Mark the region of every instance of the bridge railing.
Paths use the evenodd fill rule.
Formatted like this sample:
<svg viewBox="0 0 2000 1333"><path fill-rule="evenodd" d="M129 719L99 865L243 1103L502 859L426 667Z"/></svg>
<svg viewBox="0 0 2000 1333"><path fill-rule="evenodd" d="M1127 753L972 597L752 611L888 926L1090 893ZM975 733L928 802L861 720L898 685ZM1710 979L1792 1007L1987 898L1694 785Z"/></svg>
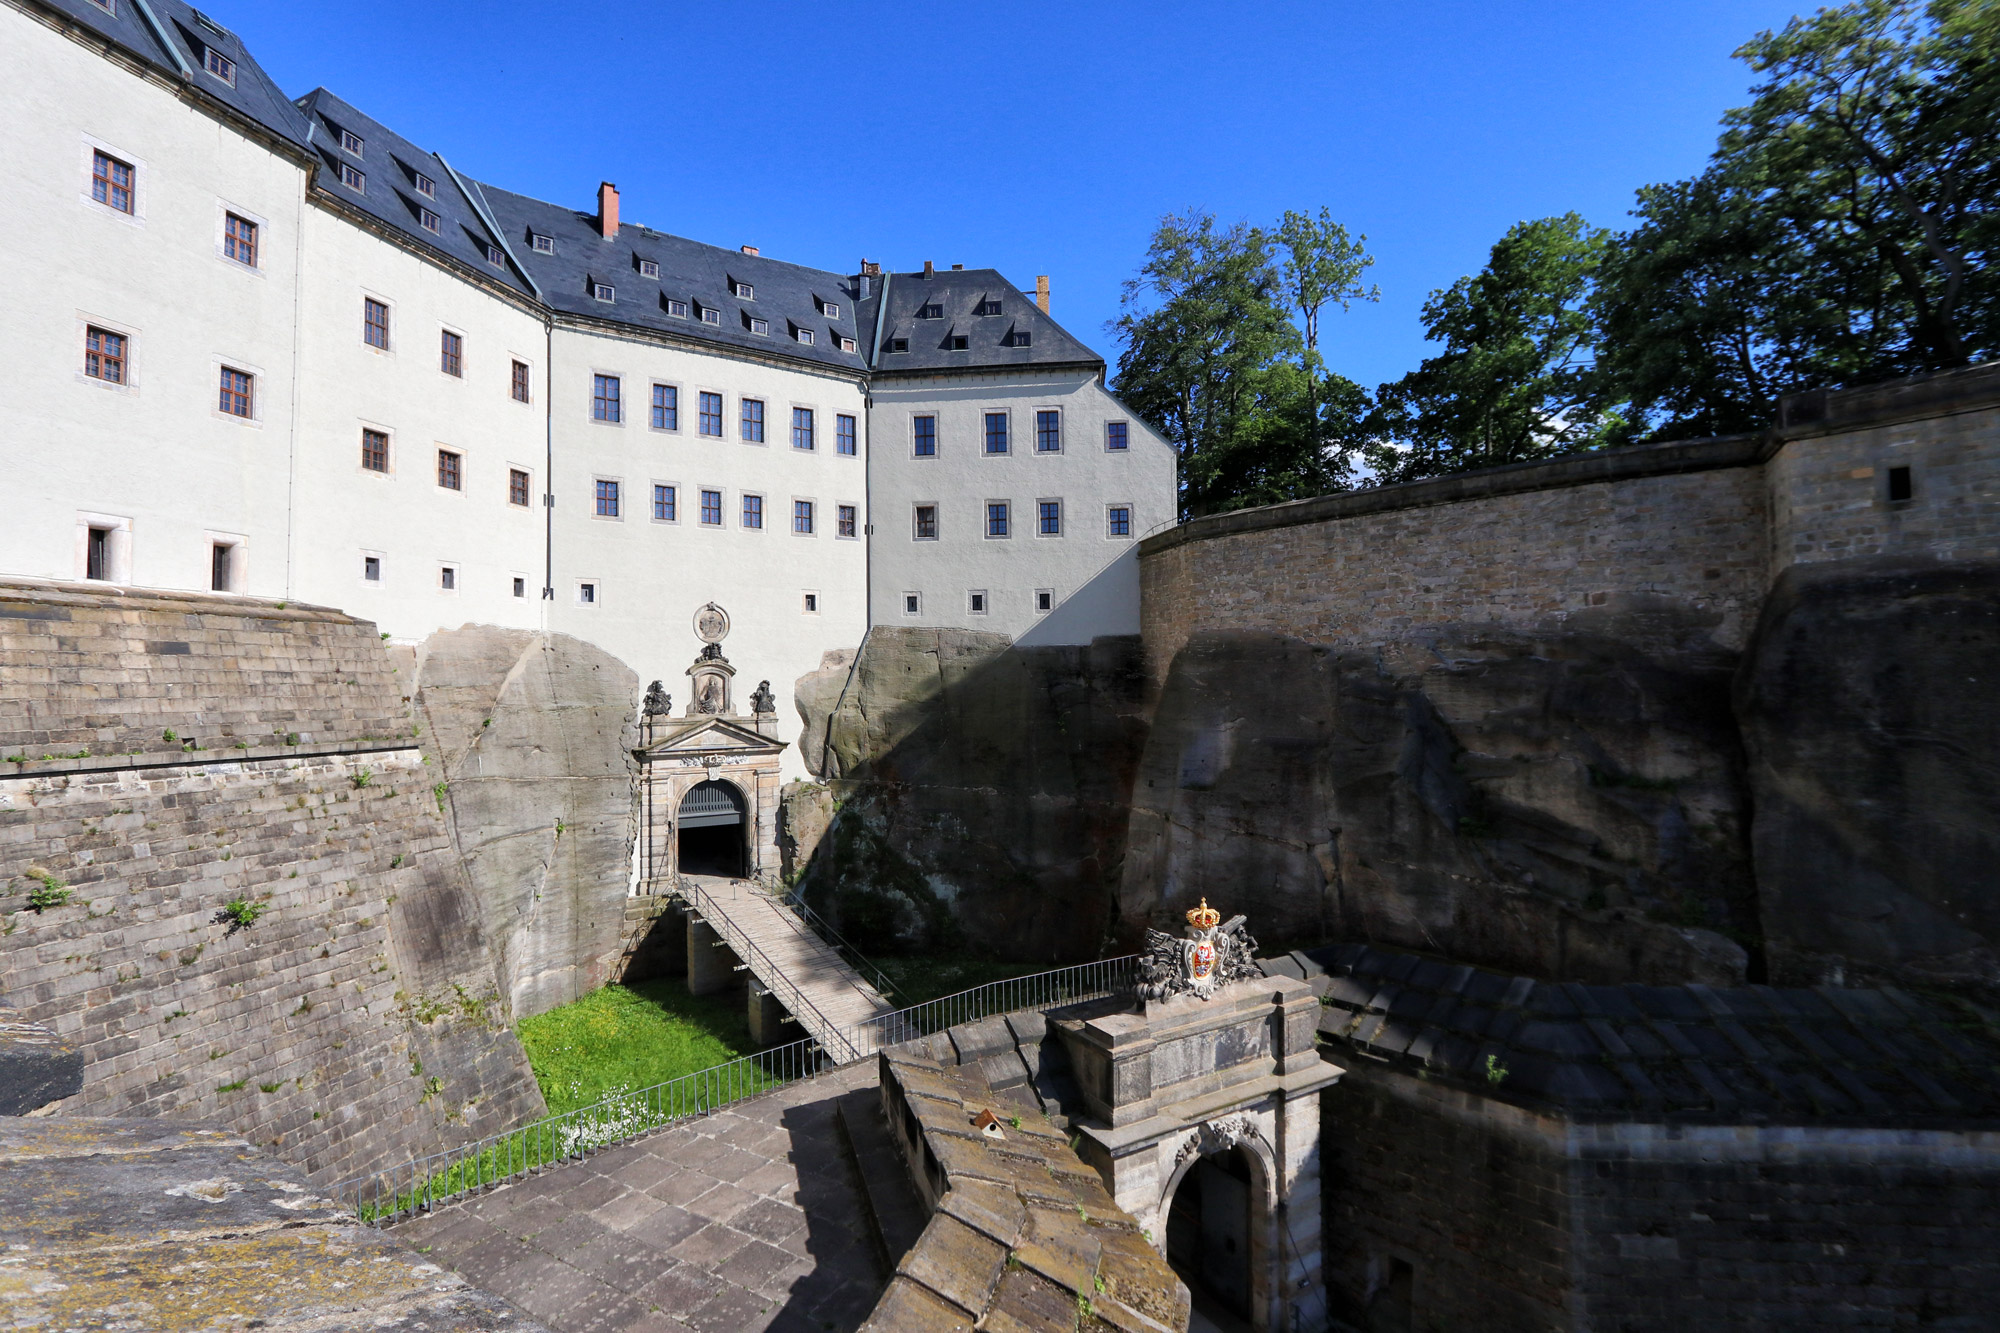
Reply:
<svg viewBox="0 0 2000 1333"><path fill-rule="evenodd" d="M699 916L751 969L778 997L781 1004L842 1064L864 1055L847 1043L844 1035L735 922L715 902L712 896L692 879L678 876L674 892L696 909Z"/></svg>
<svg viewBox="0 0 2000 1333"><path fill-rule="evenodd" d="M383 1225L635 1138L643 1134L830 1071L894 1045L980 1018L1096 998L1128 988L1137 974L1137 954L1000 981L882 1015L845 1029L840 1038L848 1054L837 1061L817 1039L806 1038L634 1091L618 1091L592 1104L334 1186L333 1198L365 1224Z"/></svg>
<svg viewBox="0 0 2000 1333"><path fill-rule="evenodd" d="M863 954L822 916L809 906L796 889L777 900L794 913L808 929L834 950L885 998L891 998L896 988L891 978Z"/></svg>

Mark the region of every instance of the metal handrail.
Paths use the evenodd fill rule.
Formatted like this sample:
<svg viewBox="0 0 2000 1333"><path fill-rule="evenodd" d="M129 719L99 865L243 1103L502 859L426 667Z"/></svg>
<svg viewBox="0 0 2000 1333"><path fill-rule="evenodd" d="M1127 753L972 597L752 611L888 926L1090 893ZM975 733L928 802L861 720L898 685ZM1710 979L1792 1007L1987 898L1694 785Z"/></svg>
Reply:
<svg viewBox="0 0 2000 1333"><path fill-rule="evenodd" d="M896 985L892 979L843 936L822 916L808 905L799 890L794 889L778 900L790 909L827 944L834 948L886 998L894 993Z"/></svg>
<svg viewBox="0 0 2000 1333"><path fill-rule="evenodd" d="M549 1117L451 1149L416 1158L404 1166L351 1179L331 1188L336 1202L365 1222L378 1225L588 1154L697 1115L705 1114L791 1082L807 1080L891 1046L967 1021L1103 996L1131 984L1140 956L1128 955L988 984L863 1021L840 1034L854 1056L841 1063L814 1037L792 1042L638 1090L616 1092L588 1106Z"/></svg>
<svg viewBox="0 0 2000 1333"><path fill-rule="evenodd" d="M712 895L686 877L676 874L674 891L698 910L704 923L714 929L747 964L754 954L770 974L760 978L774 991L783 990L787 1009L843 1064L859 1058L862 1053L849 1046L845 1059L838 1059L841 1053L832 1047L833 1042L844 1042L843 1034L734 921L715 904ZM819 1024L818 1032L806 1020L807 1012Z"/></svg>

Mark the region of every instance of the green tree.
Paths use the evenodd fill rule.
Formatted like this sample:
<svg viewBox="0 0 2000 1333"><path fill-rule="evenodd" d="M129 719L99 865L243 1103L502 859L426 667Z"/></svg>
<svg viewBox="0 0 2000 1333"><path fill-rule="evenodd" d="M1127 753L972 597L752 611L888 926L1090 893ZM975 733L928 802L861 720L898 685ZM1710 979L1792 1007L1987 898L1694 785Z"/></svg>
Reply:
<svg viewBox="0 0 2000 1333"><path fill-rule="evenodd" d="M1365 250L1366 235L1354 236L1323 207L1317 217L1290 209L1283 214L1276 232L1285 297L1290 309L1297 311L1304 348L1301 364L1306 379L1307 419L1313 423L1317 445L1339 451L1329 462L1344 478L1347 471L1347 450L1342 447L1343 404L1360 388L1336 375L1325 398L1329 412L1323 412L1319 376L1324 367L1318 352L1321 312L1331 303L1346 311L1356 301L1374 302L1380 299L1379 286L1362 284L1360 278L1375 261Z"/></svg>
<svg viewBox="0 0 2000 1333"><path fill-rule="evenodd" d="M1535 459L1617 438L1623 425L1593 412L1593 282L1610 234L1571 214L1516 224L1494 245L1485 269L1431 295L1421 311L1427 336L1445 348L1395 383L1382 386L1371 421L1370 461L1379 480L1393 482Z"/></svg>

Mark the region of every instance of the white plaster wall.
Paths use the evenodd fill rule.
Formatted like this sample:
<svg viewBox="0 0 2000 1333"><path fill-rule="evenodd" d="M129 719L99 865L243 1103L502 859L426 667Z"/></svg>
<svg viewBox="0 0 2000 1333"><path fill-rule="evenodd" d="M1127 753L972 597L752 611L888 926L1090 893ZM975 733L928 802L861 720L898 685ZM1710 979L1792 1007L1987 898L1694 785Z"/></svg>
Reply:
<svg viewBox="0 0 2000 1333"><path fill-rule="evenodd" d="M397 639L420 639L434 630L475 623L539 629L543 622L546 340L540 315L316 204L307 214L295 595L373 620ZM379 351L363 338L363 297L385 301L391 308L389 349ZM390 434L390 471L381 474L361 466L361 431L368 426ZM441 370L440 333L447 328L463 337L462 378ZM461 454L461 490L438 485L437 453L442 448ZM516 466L530 473L530 502L525 508L509 503L508 472ZM511 397L511 364L517 358L530 365L530 403ZM382 561L378 583L362 577L365 554ZM443 590L440 570L455 567L456 590ZM516 577L524 580L523 596L512 595Z"/></svg>
<svg viewBox="0 0 2000 1333"><path fill-rule="evenodd" d="M768 679L777 698L785 780L807 777L795 743L800 723L791 702L793 682L818 667L826 650L858 646L867 626L867 435L861 386L849 378L559 326L554 342L555 588L548 626L602 646L649 680L662 679L681 715L689 699L688 669L703 646L691 629L695 611L711 600L723 606L733 623L722 649L735 670L732 704L745 717L758 681ZM621 380L625 419L616 426L593 420L592 395L595 374L616 374ZM661 432L650 427L650 390L654 382L674 384L680 391L679 429ZM724 435L717 439L698 434L698 394L704 389L724 396ZM752 445L740 437L741 400L748 396L766 402L765 443ZM616 520L594 515L594 483L601 477L621 482L621 514ZM794 449L789 428L794 405L815 409L816 449ZM652 488L657 482L676 486L679 519L665 524L652 519ZM842 412L857 418L857 453L846 457L835 452L835 417ZM723 492L723 525L708 528L699 522L699 490ZM742 526L742 497L747 491L765 497L765 526L760 532ZM815 534L792 532L793 500L815 501ZM856 538L837 537L837 505L858 507ZM581 604L577 586L588 580L598 589L595 603ZM817 612L803 609L807 591L818 594Z"/></svg>
<svg viewBox="0 0 2000 1333"><path fill-rule="evenodd" d="M870 414L874 521L871 603L875 623L969 628L1006 633L1025 644L1086 644L1095 636L1139 632L1138 540L1175 520L1175 460L1171 447L1105 390L1096 374L1013 373L875 383ZM1064 414L1061 452L1036 452L1036 413L1050 407ZM1010 413L1010 453L986 455L983 418L991 410ZM1012 535L1002 540L985 537L985 505L995 499L1011 503ZM914 456L914 418L927 413L938 417L936 456ZM1064 532L1055 538L1038 535L1038 503L1046 498L1063 501ZM940 508L937 540L915 539L914 507L934 503ZM1108 537L1106 510L1113 504L1131 506L1131 536ZM1107 451L1105 426L1111 420L1128 423L1128 449ZM1035 592L1053 590L1053 611L1038 614ZM988 595L986 614L970 611L970 594L979 589ZM919 614L905 614L905 594L919 594Z"/></svg>
<svg viewBox="0 0 2000 1333"><path fill-rule="evenodd" d="M0 284L0 364L7 366L0 430L7 507L0 528L0 568L11 574L68 579L84 576L78 512L130 524L119 580L151 587L208 589L211 533L238 542L238 591L282 596L292 404L295 261L304 176L296 165L186 105L165 89L7 6L0 9L0 51L6 51L7 78L0 80L0 230L10 245ZM138 167L136 213L130 217L90 202L91 142ZM110 387L82 375L86 322L128 334L131 372L127 387ZM220 256L224 205L261 222L261 267L254 271ZM222 362L257 374L255 418L247 423L216 411Z"/></svg>

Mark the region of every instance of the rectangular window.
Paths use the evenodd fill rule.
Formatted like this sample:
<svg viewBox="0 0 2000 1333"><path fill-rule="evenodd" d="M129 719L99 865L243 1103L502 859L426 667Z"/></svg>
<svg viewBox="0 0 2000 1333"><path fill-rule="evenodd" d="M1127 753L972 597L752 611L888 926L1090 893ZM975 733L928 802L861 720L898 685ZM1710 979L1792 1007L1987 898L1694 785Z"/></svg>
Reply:
<svg viewBox="0 0 2000 1333"><path fill-rule="evenodd" d="M653 488L653 517L655 521L677 522L677 488L671 485L655 484Z"/></svg>
<svg viewBox="0 0 2000 1333"><path fill-rule="evenodd" d="M1002 302L997 298L984 298L977 305L975 314L981 317L990 317L1002 315Z"/></svg>
<svg viewBox="0 0 2000 1333"><path fill-rule="evenodd" d="M233 545L214 542L211 548L211 591L228 592L232 586Z"/></svg>
<svg viewBox="0 0 2000 1333"><path fill-rule="evenodd" d="M858 528L858 508L854 505L843 504L837 507L837 536L844 538L852 538L857 536Z"/></svg>
<svg viewBox="0 0 2000 1333"><path fill-rule="evenodd" d="M747 529L763 529L763 497L746 493L742 498L742 526Z"/></svg>
<svg viewBox="0 0 2000 1333"><path fill-rule="evenodd" d="M616 480L596 479L594 489L595 515L603 517L616 518L620 516L620 503L619 484Z"/></svg>
<svg viewBox="0 0 2000 1333"><path fill-rule="evenodd" d="M1008 416L1003 412L990 412L985 414L985 452L990 455L997 454L1005 454L1009 451L1008 432Z"/></svg>
<svg viewBox="0 0 2000 1333"><path fill-rule="evenodd" d="M809 500L794 500L794 533L801 535L813 535L815 530L814 502Z"/></svg>
<svg viewBox="0 0 2000 1333"><path fill-rule="evenodd" d="M703 392L699 396L699 431L701 435L720 438L723 434L722 410L723 406L722 394Z"/></svg>
<svg viewBox="0 0 2000 1333"><path fill-rule="evenodd" d="M792 445L795 449L810 451L816 449L814 409L795 407L792 411L792 425L791 429Z"/></svg>
<svg viewBox="0 0 2000 1333"><path fill-rule="evenodd" d="M661 430L678 430L678 390L676 386L656 383L652 387L651 422L653 428Z"/></svg>
<svg viewBox="0 0 2000 1333"><path fill-rule="evenodd" d="M522 577L513 577L512 582L512 595L516 598L525 598L526 579Z"/></svg>
<svg viewBox="0 0 2000 1333"><path fill-rule="evenodd" d="M360 169L349 163L342 163L340 169L341 180L344 185L358 193L365 193L365 175Z"/></svg>
<svg viewBox="0 0 2000 1333"><path fill-rule="evenodd" d="M931 415L922 415L913 417L914 457L931 457L936 455L937 445L936 416Z"/></svg>
<svg viewBox="0 0 2000 1333"><path fill-rule="evenodd" d="M959 351L968 350L969 342L967 335L960 335L955 334L947 336L947 350Z"/></svg>
<svg viewBox="0 0 2000 1333"><path fill-rule="evenodd" d="M1010 507L1008 501L987 502L986 509L986 535L990 538L1007 538L1010 534Z"/></svg>
<svg viewBox="0 0 2000 1333"><path fill-rule="evenodd" d="M259 267L257 224L234 213L226 213L225 218L224 256L251 268Z"/></svg>
<svg viewBox="0 0 2000 1333"><path fill-rule="evenodd" d="M721 321L720 311L714 308L704 307L701 311L701 322L712 325L720 325Z"/></svg>
<svg viewBox="0 0 2000 1333"><path fill-rule="evenodd" d="M463 378L462 358L463 342L462 336L448 330L441 331L440 348L440 369L444 374Z"/></svg>
<svg viewBox="0 0 2000 1333"><path fill-rule="evenodd" d="M841 307L840 303L822 302L821 311L824 317L831 319L839 319L841 315Z"/></svg>
<svg viewBox="0 0 2000 1333"><path fill-rule="evenodd" d="M456 568L451 566L440 566L439 588L444 591L456 591Z"/></svg>
<svg viewBox="0 0 2000 1333"><path fill-rule="evenodd" d="M815 338L814 332L810 329L799 328L795 330L796 340L803 345L813 345Z"/></svg>
<svg viewBox="0 0 2000 1333"><path fill-rule="evenodd" d="M487 263L496 268L501 268L505 266L505 254L499 246L488 244L484 247Z"/></svg>
<svg viewBox="0 0 2000 1333"><path fill-rule="evenodd" d="M746 398L741 400L740 438L747 442L763 443L765 439L764 424L764 401Z"/></svg>
<svg viewBox="0 0 2000 1333"><path fill-rule="evenodd" d="M1059 452L1061 448L1060 412L1053 410L1039 410L1036 415L1036 448L1038 453Z"/></svg>
<svg viewBox="0 0 2000 1333"><path fill-rule="evenodd" d="M418 193L427 198L436 198L436 188L434 180L421 172L415 174L415 187Z"/></svg>
<svg viewBox="0 0 2000 1333"><path fill-rule="evenodd" d="M768 336L769 330L768 319L753 317L748 320L750 332L758 336Z"/></svg>
<svg viewBox="0 0 2000 1333"><path fill-rule="evenodd" d="M233 61L214 47L205 48L204 59L204 70L229 85L234 86L236 69Z"/></svg>
<svg viewBox="0 0 2000 1333"><path fill-rule="evenodd" d="M511 396L515 401L526 403L530 402L530 372L527 363L516 360L511 365Z"/></svg>
<svg viewBox="0 0 2000 1333"><path fill-rule="evenodd" d="M364 428L361 433L361 465L365 469L386 474L389 454L389 438L386 432Z"/></svg>
<svg viewBox="0 0 2000 1333"><path fill-rule="evenodd" d="M441 219L438 214L428 208L419 208L419 215L420 225L426 230L436 233L441 232Z"/></svg>
<svg viewBox="0 0 2000 1333"><path fill-rule="evenodd" d="M385 350L389 347L389 328L390 312L387 304L372 298L364 298L364 343Z"/></svg>
<svg viewBox="0 0 2000 1333"><path fill-rule="evenodd" d="M1053 609L1053 590L1045 589L1037 589L1035 595L1037 613L1046 613Z"/></svg>
<svg viewBox="0 0 2000 1333"><path fill-rule="evenodd" d="M341 148L346 152L357 157L362 156L364 149L364 141L358 136L349 131L341 130L340 135Z"/></svg>
<svg viewBox="0 0 2000 1333"><path fill-rule="evenodd" d="M1913 486L1912 469L1908 466L1892 466L1886 470L1886 490L1887 498L1890 503L1904 503L1913 499Z"/></svg>
<svg viewBox="0 0 2000 1333"><path fill-rule="evenodd" d="M920 595L916 593L904 593L904 614L913 616L919 614L920 608Z"/></svg>
<svg viewBox="0 0 2000 1333"><path fill-rule="evenodd" d="M703 489L701 493L701 524L711 526L719 526L723 523L722 510L722 493L718 490Z"/></svg>
<svg viewBox="0 0 2000 1333"><path fill-rule="evenodd" d="M578 584L578 604L587 605L595 604L597 597L597 585L592 582L583 582Z"/></svg>
<svg viewBox="0 0 2000 1333"><path fill-rule="evenodd" d="M909 349L907 337L890 338L888 349L889 353L907 353Z"/></svg>
<svg viewBox="0 0 2000 1333"><path fill-rule="evenodd" d="M126 351L127 339L123 335L92 326L86 332L85 375L114 384L126 383L127 363Z"/></svg>
<svg viewBox="0 0 2000 1333"><path fill-rule="evenodd" d="M970 614L983 615L987 613L987 594L983 591L969 591L968 598L968 610Z"/></svg>
<svg viewBox="0 0 2000 1333"><path fill-rule="evenodd" d="M642 277L654 279L659 278L659 267L656 261L644 259L637 259L637 270Z"/></svg>
<svg viewBox="0 0 2000 1333"><path fill-rule="evenodd" d="M379 557L373 556L365 556L363 564L363 576L366 581L381 582L381 561Z"/></svg>
<svg viewBox="0 0 2000 1333"><path fill-rule="evenodd" d="M1062 535L1061 500L1043 500L1038 502L1038 531L1040 535L1047 536Z"/></svg>
<svg viewBox="0 0 2000 1333"><path fill-rule="evenodd" d="M803 610L805 614L817 614L819 610L818 594L813 592L805 592L803 596Z"/></svg>
<svg viewBox="0 0 2000 1333"><path fill-rule="evenodd" d="M108 581L111 577L111 551L112 529L92 526L87 531L86 578L91 580Z"/></svg>
<svg viewBox="0 0 2000 1333"><path fill-rule="evenodd" d="M438 453L437 466L439 488L462 490L462 455L453 451L440 449Z"/></svg>
<svg viewBox="0 0 2000 1333"><path fill-rule="evenodd" d="M248 419L252 416L254 377L246 372L223 366L220 370L219 399L219 410L226 414Z"/></svg>
<svg viewBox="0 0 2000 1333"><path fill-rule="evenodd" d="M928 320L941 319L943 315L942 303L927 303L918 310L917 318Z"/></svg>
<svg viewBox="0 0 2000 1333"><path fill-rule="evenodd" d="M856 352L856 343L854 339L850 337L843 336L839 338L840 350L844 353L852 354Z"/></svg>
<svg viewBox="0 0 2000 1333"><path fill-rule="evenodd" d="M1008 344L1017 347L1027 347L1032 345L1033 337L1032 332L1028 330L1013 330L1007 337Z"/></svg>
<svg viewBox="0 0 2000 1333"><path fill-rule="evenodd" d="M1106 449L1112 451L1125 451L1128 447L1128 423L1120 420L1106 423Z"/></svg>
<svg viewBox="0 0 2000 1333"><path fill-rule="evenodd" d="M552 237L542 234L530 233L531 248L538 253L552 254L555 250L555 244Z"/></svg>
<svg viewBox="0 0 2000 1333"><path fill-rule="evenodd" d="M595 283L592 287L592 295L597 301L609 303L615 301L615 287L608 284Z"/></svg>
<svg viewBox="0 0 2000 1333"><path fill-rule="evenodd" d="M936 540L938 536L938 511L936 505L917 505L914 509L914 526L913 535L915 540Z"/></svg>
<svg viewBox="0 0 2000 1333"><path fill-rule="evenodd" d="M666 303L666 311L669 316L679 318L687 318L689 314L689 308L687 302L670 298Z"/></svg>
<svg viewBox="0 0 2000 1333"><path fill-rule="evenodd" d="M622 422L622 408L620 394L620 381L617 376L593 375L592 419L616 424Z"/></svg>
<svg viewBox="0 0 2000 1333"><path fill-rule="evenodd" d="M1129 506L1110 506L1107 510L1107 535L1116 538L1129 537L1131 533L1131 510Z"/></svg>
<svg viewBox="0 0 2000 1333"><path fill-rule="evenodd" d="M836 414L836 453L843 456L856 456L858 447L857 420L855 416L847 414Z"/></svg>
<svg viewBox="0 0 2000 1333"><path fill-rule="evenodd" d="M738 299L749 300L754 299L754 289L752 285L744 282L733 282L732 287L732 292Z"/></svg>
<svg viewBox="0 0 2000 1333"><path fill-rule="evenodd" d="M97 202L129 215L135 212L134 180L135 172L131 164L120 161L101 151L95 151L93 157L92 197Z"/></svg>
<svg viewBox="0 0 2000 1333"><path fill-rule="evenodd" d="M508 481L508 503L520 507L528 507L530 503L530 475L527 471L519 469L510 469Z"/></svg>

